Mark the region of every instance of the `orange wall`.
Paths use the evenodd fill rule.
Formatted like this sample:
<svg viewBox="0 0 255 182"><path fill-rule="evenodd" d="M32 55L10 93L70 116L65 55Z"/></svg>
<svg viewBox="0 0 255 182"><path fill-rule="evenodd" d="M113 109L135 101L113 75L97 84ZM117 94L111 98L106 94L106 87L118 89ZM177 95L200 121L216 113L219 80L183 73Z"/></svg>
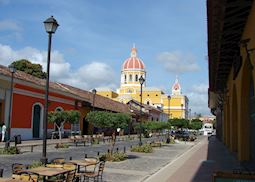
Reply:
<svg viewBox="0 0 255 182"><path fill-rule="evenodd" d="M23 95L18 94L14 93L13 96L13 105L12 116L11 127L14 128L31 128L32 112L32 108L33 104L40 102L43 106L44 104L44 99L37 98ZM49 106L48 110L50 111L54 111L56 107L61 107L65 110L71 110L75 109L75 106L68 104L52 101L51 100ZM71 126L68 124L66 124L64 128L68 129ZM49 128L53 128L53 124L49 124ZM73 100L70 101L74 101L74 98Z"/></svg>
<svg viewBox="0 0 255 182"><path fill-rule="evenodd" d="M35 88L24 85L19 84L15 84L15 88L23 89L24 90L31 91L37 93L45 94L45 90ZM49 95L52 96L53 96L65 99L74 100L72 97L65 96L57 93L50 92Z"/></svg>

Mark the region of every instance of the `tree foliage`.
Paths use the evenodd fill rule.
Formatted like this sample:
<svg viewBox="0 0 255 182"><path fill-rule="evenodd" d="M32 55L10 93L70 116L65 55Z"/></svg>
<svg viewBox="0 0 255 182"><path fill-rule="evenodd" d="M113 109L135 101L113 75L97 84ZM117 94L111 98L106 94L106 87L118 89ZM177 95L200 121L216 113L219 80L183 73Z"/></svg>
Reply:
<svg viewBox="0 0 255 182"><path fill-rule="evenodd" d="M192 119L190 123L188 128L190 129L197 130L201 129L203 124L203 122L199 119Z"/></svg>
<svg viewBox="0 0 255 182"><path fill-rule="evenodd" d="M178 119L177 118L169 120L170 125L175 127L178 128L187 128L197 130L202 128L202 121L198 119L194 119L190 121L186 119Z"/></svg>
<svg viewBox="0 0 255 182"><path fill-rule="evenodd" d="M181 119L175 118L174 119L170 119L169 121L170 125L178 128L188 128L189 124L189 120L185 119Z"/></svg>
<svg viewBox="0 0 255 182"><path fill-rule="evenodd" d="M46 74L42 69L42 65L38 64L31 63L30 61L25 59L20 59L22 60L18 60L11 63L11 65L12 65L18 70L22 71L26 73L42 79L45 79L46 78Z"/></svg>
<svg viewBox="0 0 255 182"><path fill-rule="evenodd" d="M102 111L92 111L87 114L86 119L96 127L101 128L110 128L114 129L121 128L123 129L127 127L131 119L131 116L125 113L114 113Z"/></svg>
<svg viewBox="0 0 255 182"><path fill-rule="evenodd" d="M154 121L150 121L143 123L143 128L151 131L156 130L160 130L168 128L168 123L164 122Z"/></svg>
<svg viewBox="0 0 255 182"><path fill-rule="evenodd" d="M131 116L125 113L114 113L102 111L92 111L87 114L86 119L87 120L95 126L99 128L109 128L114 129L112 135L112 143L110 151L111 156L113 153L114 146L116 141L116 137L115 133L117 128L121 128L123 129L127 127L129 122L131 121Z"/></svg>
<svg viewBox="0 0 255 182"><path fill-rule="evenodd" d="M74 124L79 122L80 114L80 112L75 110L69 110L65 111L52 111L48 113L48 121L49 123L53 123L58 129L59 133L59 137L61 141L61 132L63 128L65 123L67 123Z"/></svg>

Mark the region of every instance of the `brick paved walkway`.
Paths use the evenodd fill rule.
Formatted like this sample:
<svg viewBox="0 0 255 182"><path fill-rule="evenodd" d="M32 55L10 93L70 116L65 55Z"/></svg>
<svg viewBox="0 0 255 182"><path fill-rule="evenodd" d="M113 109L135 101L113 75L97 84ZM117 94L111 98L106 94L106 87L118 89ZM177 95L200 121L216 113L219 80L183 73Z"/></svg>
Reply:
<svg viewBox="0 0 255 182"><path fill-rule="evenodd" d="M242 169L241 165L236 159L233 154L229 152L225 146L213 136L208 140L206 138L196 145L163 168L157 173L146 180L148 182L160 181L182 182L208 182L212 181L212 175L214 171L232 171L238 169Z"/></svg>

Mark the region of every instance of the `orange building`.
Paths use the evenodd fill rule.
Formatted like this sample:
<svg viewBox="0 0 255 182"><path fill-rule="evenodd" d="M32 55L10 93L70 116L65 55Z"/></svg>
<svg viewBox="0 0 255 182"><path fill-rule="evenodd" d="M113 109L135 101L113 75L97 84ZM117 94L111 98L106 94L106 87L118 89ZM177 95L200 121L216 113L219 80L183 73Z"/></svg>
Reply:
<svg viewBox="0 0 255 182"><path fill-rule="evenodd" d="M45 80L29 75L21 71L18 71L14 73L13 95L10 124L11 128L10 135L12 137L19 134L24 139L42 138L43 128L43 115L44 109L45 87ZM74 130L87 134L92 127L85 119L87 113L93 108L99 110L104 110L114 112L129 112L128 106L126 105L98 95L94 95L90 92L67 85L55 82L50 82L49 95L49 111L60 110L79 110L81 114L80 123L72 125L65 124L63 132L69 133ZM8 68L0 65L0 124L4 122L8 125L10 109L9 111L10 98L11 78L11 73ZM54 132L54 126L48 123L48 134L50 135L53 130Z"/></svg>

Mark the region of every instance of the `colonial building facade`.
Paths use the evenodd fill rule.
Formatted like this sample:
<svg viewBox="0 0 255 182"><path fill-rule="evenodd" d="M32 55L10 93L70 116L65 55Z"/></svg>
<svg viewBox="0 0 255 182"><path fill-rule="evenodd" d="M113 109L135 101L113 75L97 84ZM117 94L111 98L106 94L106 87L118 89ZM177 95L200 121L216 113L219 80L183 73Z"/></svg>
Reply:
<svg viewBox="0 0 255 182"><path fill-rule="evenodd" d="M254 167L255 161L255 85L255 61L255 54L254 50L255 46L255 1L244 1L240 0L234 1L207 0L208 30L208 44L209 66L209 106L212 112L216 117L216 121L217 135L233 153L235 153L237 157L240 161L250 162Z"/></svg>
<svg viewBox="0 0 255 182"><path fill-rule="evenodd" d="M11 83L11 73L7 67L0 65L0 124L5 123L9 127L10 125L10 136L21 135L22 139L35 139L42 138L43 128L43 119L45 91L45 80L37 78L20 71L15 72L13 76L13 92L12 107L10 107ZM66 110L78 110L80 113L80 122L73 125L65 124L63 132L71 133L74 129L82 134L91 134L93 131L93 126L89 123L85 119L88 112L92 110L97 110L115 112L130 113L129 108L126 104L121 103L87 91L64 84L56 82L50 82L49 95L49 111ZM50 136L51 132L54 131L54 125L48 123L48 135Z"/></svg>
<svg viewBox="0 0 255 182"><path fill-rule="evenodd" d="M135 100L139 102L140 101L141 87L139 80L141 76L145 79L145 83L142 86L142 103L157 108L161 109L164 113L168 114L169 118L188 118L188 105L189 101L187 96L183 95L181 91L181 86L177 78L171 89L172 93L167 96L161 89L153 87L146 87L146 80L147 76L144 62L138 57L137 49L134 46L131 50L130 57L126 59L122 65L121 72L120 84L120 88L116 92L110 89L106 88L97 88L98 94L118 101L124 103L128 103L131 99Z"/></svg>

